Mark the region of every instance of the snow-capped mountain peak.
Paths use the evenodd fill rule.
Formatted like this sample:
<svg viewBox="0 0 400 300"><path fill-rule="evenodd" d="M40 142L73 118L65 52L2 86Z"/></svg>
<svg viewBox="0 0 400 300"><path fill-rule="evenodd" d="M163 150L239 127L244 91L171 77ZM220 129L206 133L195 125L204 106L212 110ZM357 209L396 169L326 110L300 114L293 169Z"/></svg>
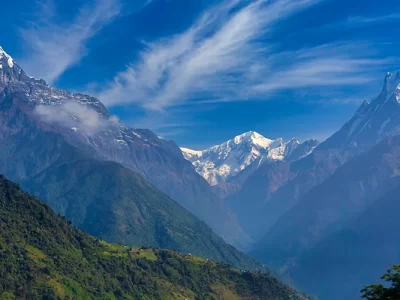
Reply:
<svg viewBox="0 0 400 300"><path fill-rule="evenodd" d="M285 160L300 144L295 138L287 142L280 138L275 140L269 139L254 131L249 131L223 143L202 151L198 151L185 148L181 148L183 154L186 159L192 162L197 172L201 175L212 185L227 181L253 164L261 165L262 163L279 160Z"/></svg>
<svg viewBox="0 0 400 300"><path fill-rule="evenodd" d="M274 141L264 137L256 132L252 131L250 131L237 136L233 139L233 140L235 144L240 144L244 142L252 143L253 145L264 148L268 147L270 144L274 142Z"/></svg>
<svg viewBox="0 0 400 300"><path fill-rule="evenodd" d="M12 57L6 53L2 47L0 45L0 69L4 68L3 67L3 65L1 61L4 57L5 58L9 67L12 68L13 68L14 64L14 61Z"/></svg>

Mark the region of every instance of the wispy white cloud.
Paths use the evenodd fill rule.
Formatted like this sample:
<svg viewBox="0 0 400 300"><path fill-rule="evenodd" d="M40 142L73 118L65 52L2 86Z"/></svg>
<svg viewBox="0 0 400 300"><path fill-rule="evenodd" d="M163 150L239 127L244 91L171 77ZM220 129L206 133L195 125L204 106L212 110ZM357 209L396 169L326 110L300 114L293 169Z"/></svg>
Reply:
<svg viewBox="0 0 400 300"><path fill-rule="evenodd" d="M113 81L104 89L100 90L96 95L108 105L114 105L128 103L135 103L150 109L159 110L191 101L196 101L208 99L218 100L227 99L233 100L247 98L248 88L260 83L260 76L267 72L269 48L259 40L266 37L274 24L299 11L321 1L322 0L289 0L269 1L265 0L249 1L232 0L227 1L205 12L187 31L165 39L147 44L146 50L142 52L139 60L131 64L123 71L116 75Z"/></svg>
<svg viewBox="0 0 400 300"><path fill-rule="evenodd" d="M400 14L388 14L390 15L370 16L356 16L350 17L344 22L345 24L354 26L369 25L379 23L383 23L397 21L395 22L400 21Z"/></svg>
<svg viewBox="0 0 400 300"><path fill-rule="evenodd" d="M78 130L90 136L106 129L114 124L120 122L116 116L112 116L107 119L103 118L94 110L87 106L73 102L68 102L60 106L56 106L40 105L35 108L35 113L46 122L51 123L55 123L67 128Z"/></svg>
<svg viewBox="0 0 400 300"><path fill-rule="evenodd" d="M392 23L396 23L400 22L400 14L386 14L388 15L364 16L351 16L345 19L337 21L324 24L317 27L307 29L301 34L313 34L317 32L327 32L332 30L335 31L352 30L366 27L371 26L375 26L381 24Z"/></svg>
<svg viewBox="0 0 400 300"><path fill-rule="evenodd" d="M107 24L113 20L121 11L121 5L120 0L96 0L90 5L82 6L72 18L68 21L59 21L56 3L51 0L38 2L40 12L38 18L20 31L28 49L28 55L22 58L21 64L27 72L33 76L53 82L69 68L80 61L87 53L86 42L91 38Z"/></svg>
<svg viewBox="0 0 400 300"><path fill-rule="evenodd" d="M311 48L303 49L279 54L271 56L271 69L275 71L264 77L263 82L253 86L253 91L258 92L268 92L285 89L302 88L334 86L348 86L365 84L376 79L376 70L380 68L385 68L388 64L393 63L393 59L389 58L384 59L375 57L373 49L372 50L367 43L357 42L349 43L347 42L338 42ZM362 48L362 52L358 51Z"/></svg>

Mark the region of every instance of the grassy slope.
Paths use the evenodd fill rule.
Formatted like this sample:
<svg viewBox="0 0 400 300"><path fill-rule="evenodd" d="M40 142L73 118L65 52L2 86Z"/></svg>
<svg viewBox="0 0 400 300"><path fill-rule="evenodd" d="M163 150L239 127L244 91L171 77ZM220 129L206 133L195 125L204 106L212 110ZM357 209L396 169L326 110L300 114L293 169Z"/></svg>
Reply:
<svg viewBox="0 0 400 300"><path fill-rule="evenodd" d="M69 222L57 215L44 203L20 190L18 186L0 177L0 299L214 299L293 299L293 291L271 276L238 271L227 266L188 255L180 255L171 251L127 247L109 244L94 238L72 227Z"/></svg>

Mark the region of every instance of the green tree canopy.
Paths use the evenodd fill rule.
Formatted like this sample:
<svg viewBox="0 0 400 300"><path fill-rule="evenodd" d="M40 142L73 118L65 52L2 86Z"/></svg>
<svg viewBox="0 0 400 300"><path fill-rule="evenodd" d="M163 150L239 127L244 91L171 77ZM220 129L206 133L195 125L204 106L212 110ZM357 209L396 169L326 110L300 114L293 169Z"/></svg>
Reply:
<svg viewBox="0 0 400 300"><path fill-rule="evenodd" d="M393 265L392 268L387 271L388 272L380 277L387 283L385 285L381 283L369 285L365 287L362 291L361 289L362 297L369 300L396 300L400 299L400 265Z"/></svg>

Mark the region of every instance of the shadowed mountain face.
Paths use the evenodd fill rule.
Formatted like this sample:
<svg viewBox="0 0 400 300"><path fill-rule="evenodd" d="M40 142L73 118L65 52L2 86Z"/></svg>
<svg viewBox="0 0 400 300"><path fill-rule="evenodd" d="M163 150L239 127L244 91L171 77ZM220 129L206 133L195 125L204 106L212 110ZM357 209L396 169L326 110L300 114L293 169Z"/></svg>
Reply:
<svg viewBox="0 0 400 300"><path fill-rule="evenodd" d="M92 237L78 230L63 218L55 214L47 205L24 192L15 184L0 175L0 299L195 299L299 299L307 299L299 295L292 289L271 276L259 273L241 272L227 265L205 260L191 255L181 255L172 251L151 249L147 247L128 247L110 244ZM83 172L87 166L83 163L81 168ZM149 184L142 181L143 186Z"/></svg>
<svg viewBox="0 0 400 300"><path fill-rule="evenodd" d="M341 228L361 212L376 199L400 183L400 136L395 136L382 141L379 145L349 161L336 170L334 174L321 184L310 190L295 207L290 210L275 223L265 237L254 249L254 253L265 261L272 262L277 265L281 265L298 257L305 251L312 248L320 241L330 234Z"/></svg>
<svg viewBox="0 0 400 300"><path fill-rule="evenodd" d="M302 197L314 187L322 183L334 173L336 169L359 154L366 151L387 137L393 136L399 133L400 115L400 105L398 101L400 94L398 86L400 82L400 73L393 74L388 73L384 81L384 86L379 96L369 102L364 102L351 120L344 125L340 130L327 140L316 147L314 151L306 157L285 163L277 162L267 165L263 165L246 179L241 189L235 194L227 198L227 202L238 216L241 225L252 238L257 239L265 235L278 220L287 212L301 202ZM248 218L249 214L255 217Z"/></svg>
<svg viewBox="0 0 400 300"><path fill-rule="evenodd" d="M254 247L251 253L264 262L278 266L284 266L298 283L323 299L356 299L359 295L358 290L370 282L399 259L400 251L396 234L397 219L391 210L397 211L397 190L392 190L400 185L400 137L399 133L400 117L399 90L400 74L386 76L384 87L380 95L369 103L365 102L352 119L330 138L315 149L313 153L307 157L272 171L268 176L271 183L277 174L283 174L282 186L271 196L264 206L270 210L272 203L281 203L290 202L291 208L284 207L279 218L266 227L268 231ZM271 218L267 212L266 217Z"/></svg>
<svg viewBox="0 0 400 300"><path fill-rule="evenodd" d="M10 67L7 56L1 57L0 82L0 171L49 202L57 211L63 213L77 225L94 234L128 243L142 243L196 253L212 258L223 260L229 256L240 264L240 260L249 261L243 255L217 238L205 225L146 181L143 176L158 188L206 222L229 242L243 241L243 234L235 219L223 205L204 179L194 171L190 163L184 159L180 150L174 143L159 138L149 131L129 128L115 119L97 99L81 94L73 94L50 87L43 81L28 77L15 62ZM199 240L195 242L189 236Z"/></svg>
<svg viewBox="0 0 400 300"><path fill-rule="evenodd" d="M296 266L290 269L290 275L303 287L311 293L318 295L323 299L333 300L340 299L359 299L359 290L366 285L375 281L377 276L384 273L394 262L400 261L400 237L398 231L400 224L399 212L400 208L400 188L397 187L375 201L353 221L343 229L325 239L314 248L303 255Z"/></svg>

